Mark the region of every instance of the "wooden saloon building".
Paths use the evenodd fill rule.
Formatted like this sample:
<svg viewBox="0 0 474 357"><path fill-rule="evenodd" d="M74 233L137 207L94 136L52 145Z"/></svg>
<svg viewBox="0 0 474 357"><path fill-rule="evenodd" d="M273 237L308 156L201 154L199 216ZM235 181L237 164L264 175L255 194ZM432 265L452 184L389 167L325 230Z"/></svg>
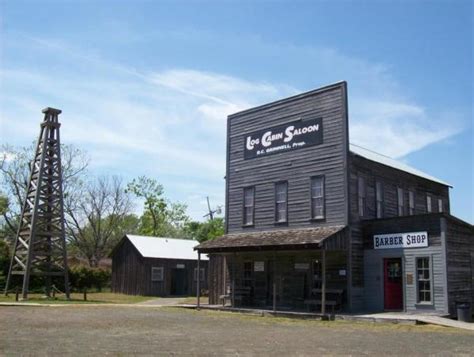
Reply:
<svg viewBox="0 0 474 357"><path fill-rule="evenodd" d="M129 235L125 235L112 252L112 280L111 287L113 292L135 295L160 296L178 295L195 295L198 289L203 290L207 289L208 260L207 256L202 256L198 265L198 256L193 248L198 244L195 240Z"/></svg>
<svg viewBox="0 0 474 357"><path fill-rule="evenodd" d="M454 313L457 302L474 302L474 227L450 215L449 184L395 160L349 143L347 92L346 82L341 82L322 88L230 115L227 124L226 211L226 235L196 246L199 253L210 253L209 272L210 304L224 303L228 298L232 305L282 310L321 311L377 311L392 310L426 312L443 314Z"/></svg>

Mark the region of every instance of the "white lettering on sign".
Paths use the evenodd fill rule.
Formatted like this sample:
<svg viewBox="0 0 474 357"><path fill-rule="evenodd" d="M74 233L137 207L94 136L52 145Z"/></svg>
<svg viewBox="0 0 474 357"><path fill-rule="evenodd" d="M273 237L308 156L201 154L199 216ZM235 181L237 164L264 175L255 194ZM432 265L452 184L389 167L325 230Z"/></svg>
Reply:
<svg viewBox="0 0 474 357"><path fill-rule="evenodd" d="M323 143L322 123L322 118L316 118L312 119L300 120L270 128L260 130L245 135L244 158L249 159L275 153L321 144Z"/></svg>
<svg viewBox="0 0 474 357"><path fill-rule="evenodd" d="M428 247L428 232L412 232L410 233L398 233L390 234L374 235L374 249L382 249L405 248L411 248Z"/></svg>

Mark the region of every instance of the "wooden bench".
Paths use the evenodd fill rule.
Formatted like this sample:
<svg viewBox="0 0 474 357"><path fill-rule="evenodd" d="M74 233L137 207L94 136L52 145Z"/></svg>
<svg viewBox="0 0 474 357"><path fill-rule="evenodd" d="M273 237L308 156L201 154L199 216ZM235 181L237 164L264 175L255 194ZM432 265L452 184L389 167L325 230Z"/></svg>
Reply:
<svg viewBox="0 0 474 357"><path fill-rule="evenodd" d="M342 289L332 289L328 288L325 293L326 297L325 305L331 307L333 314L337 308L338 312L342 306L342 301L344 290ZM322 301L321 297L322 295L322 289L312 289L312 297L304 300L304 305L307 306L308 311L310 311L310 307L313 306L317 307L322 305Z"/></svg>
<svg viewBox="0 0 474 357"><path fill-rule="evenodd" d="M240 305L244 299L250 297L251 292L251 288L249 287L242 287L244 288L239 288L235 289L234 298L234 303L239 301ZM229 294L220 295L218 300L222 301L222 305L225 306L227 302L228 301L232 302L232 294L231 293Z"/></svg>

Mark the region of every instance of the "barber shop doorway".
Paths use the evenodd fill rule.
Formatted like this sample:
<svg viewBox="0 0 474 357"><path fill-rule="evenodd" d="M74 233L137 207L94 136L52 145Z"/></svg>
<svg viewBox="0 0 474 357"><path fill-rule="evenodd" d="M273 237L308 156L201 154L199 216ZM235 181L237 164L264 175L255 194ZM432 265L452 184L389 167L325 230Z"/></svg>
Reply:
<svg viewBox="0 0 474 357"><path fill-rule="evenodd" d="M402 260L401 258L384 258L384 309L387 311L398 311L403 310L403 283Z"/></svg>

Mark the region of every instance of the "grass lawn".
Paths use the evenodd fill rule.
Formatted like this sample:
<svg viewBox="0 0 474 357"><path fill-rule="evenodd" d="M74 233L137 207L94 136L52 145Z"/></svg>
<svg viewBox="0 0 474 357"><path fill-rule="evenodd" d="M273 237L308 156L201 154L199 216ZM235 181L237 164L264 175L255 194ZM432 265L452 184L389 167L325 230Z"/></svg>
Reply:
<svg viewBox="0 0 474 357"><path fill-rule="evenodd" d="M29 294L28 300L22 302L31 303L56 304L83 303L85 304L92 303L102 303L131 304L143 302L151 299L154 297L138 296L120 294L108 292L87 292L87 301L84 301L83 293L71 293L71 299L67 301L64 295L56 295L56 299L47 298L42 294ZM15 302L15 294L10 294L7 297L2 294L0 297L0 303L4 303L8 302L13 303Z"/></svg>

